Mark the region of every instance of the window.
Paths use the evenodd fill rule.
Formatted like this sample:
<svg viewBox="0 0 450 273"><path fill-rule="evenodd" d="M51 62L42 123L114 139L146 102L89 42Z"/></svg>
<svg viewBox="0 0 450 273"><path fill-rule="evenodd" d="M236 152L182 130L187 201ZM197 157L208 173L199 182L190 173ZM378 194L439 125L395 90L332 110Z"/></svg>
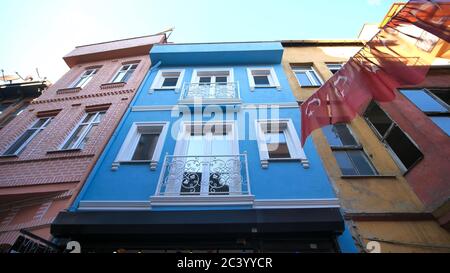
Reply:
<svg viewBox="0 0 450 273"><path fill-rule="evenodd" d="M247 70L250 87L251 90L255 90L255 88L277 88L279 91L281 88L281 86L279 82L274 69L272 68L248 68Z"/></svg>
<svg viewBox="0 0 450 273"><path fill-rule="evenodd" d="M129 64L123 65L113 78L111 82L114 83L125 82L126 84L131 77L133 73L136 69L138 65L137 63L133 64Z"/></svg>
<svg viewBox="0 0 450 273"><path fill-rule="evenodd" d="M435 90L420 89L416 90L399 90L404 95L414 104L422 111L439 127L448 135L450 136L450 108L449 104L450 94L450 90Z"/></svg>
<svg viewBox="0 0 450 273"><path fill-rule="evenodd" d="M184 75L184 70L179 70L171 69L169 70L159 70L154 80L150 89L153 90L180 90Z"/></svg>
<svg viewBox="0 0 450 273"><path fill-rule="evenodd" d="M0 129L4 127L16 117L20 115L25 109L28 105L28 103L24 103L19 107L18 107L15 111L4 118L0 123Z"/></svg>
<svg viewBox="0 0 450 273"><path fill-rule="evenodd" d="M268 161L273 160L286 160L286 159L306 161L306 157L303 151L296 131L291 120L262 120L256 121L256 125L258 145L260 154L260 158L263 168L267 168Z"/></svg>
<svg viewBox="0 0 450 273"><path fill-rule="evenodd" d="M364 151L361 145L357 141L346 124L337 124L335 125L330 125L323 128L323 131L327 139L343 175L358 176L376 175L377 173Z"/></svg>
<svg viewBox="0 0 450 273"><path fill-rule="evenodd" d="M99 112L90 112L85 114L81 121L77 126L72 132L69 137L60 148L62 150L83 149L85 145L90 138L94 133L102 119L106 111L101 111Z"/></svg>
<svg viewBox="0 0 450 273"><path fill-rule="evenodd" d="M123 144L115 161L119 163L122 162L132 161L137 162L141 161L144 162L155 162L159 161L165 136L167 133L168 123L162 122L163 123L155 122L157 123L149 122L138 122L133 124Z"/></svg>
<svg viewBox="0 0 450 273"><path fill-rule="evenodd" d="M27 144L43 130L46 128L52 119L52 117L47 117L45 118L40 118L15 141L15 142L2 154L7 156L12 155L18 155L27 145Z"/></svg>
<svg viewBox="0 0 450 273"><path fill-rule="evenodd" d="M331 64L327 64L327 66L331 73L334 74L338 72L343 66L343 64L333 64L329 63Z"/></svg>
<svg viewBox="0 0 450 273"><path fill-rule="evenodd" d="M317 87L322 85L322 81L312 66L293 66L292 68L301 87Z"/></svg>
<svg viewBox="0 0 450 273"><path fill-rule="evenodd" d="M423 156L421 152L417 147L401 129L376 103L372 102L369 106L364 114L364 117L380 139L386 146L401 169L405 172L414 166L414 164L420 160Z"/></svg>
<svg viewBox="0 0 450 273"><path fill-rule="evenodd" d="M78 80L73 83L71 87L74 88L83 88L86 86L96 73L97 71L97 69L88 69L82 74Z"/></svg>

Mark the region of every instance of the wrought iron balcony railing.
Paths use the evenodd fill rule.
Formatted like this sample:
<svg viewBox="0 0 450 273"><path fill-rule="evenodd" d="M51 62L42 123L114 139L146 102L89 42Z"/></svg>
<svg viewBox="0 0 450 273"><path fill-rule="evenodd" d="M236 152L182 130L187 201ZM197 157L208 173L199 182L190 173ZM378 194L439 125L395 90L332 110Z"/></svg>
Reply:
<svg viewBox="0 0 450 273"><path fill-rule="evenodd" d="M155 196L224 196L251 195L248 175L247 154L239 155L197 156L166 156L159 181Z"/></svg>
<svg viewBox="0 0 450 273"><path fill-rule="evenodd" d="M197 99L203 103L213 102L214 103L219 103L223 102L230 103L239 103L240 101L239 86L237 82L230 82L226 83L187 83L183 85L180 100L180 102L189 103L195 103Z"/></svg>

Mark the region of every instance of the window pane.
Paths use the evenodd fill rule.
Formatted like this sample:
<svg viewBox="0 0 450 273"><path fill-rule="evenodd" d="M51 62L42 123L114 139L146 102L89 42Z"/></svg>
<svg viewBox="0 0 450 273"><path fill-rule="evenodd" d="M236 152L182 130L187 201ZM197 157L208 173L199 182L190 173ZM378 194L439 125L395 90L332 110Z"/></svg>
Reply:
<svg viewBox="0 0 450 273"><path fill-rule="evenodd" d="M420 151L409 139L403 132L399 127L395 126L389 134L386 139L386 143L390 146L392 150L397 156L401 162L402 162L406 169L408 169L417 161L422 157L422 153Z"/></svg>
<svg viewBox="0 0 450 273"><path fill-rule="evenodd" d="M306 74L306 72L295 72L295 73L300 85L303 86L311 86L313 85L311 81L309 79Z"/></svg>
<svg viewBox="0 0 450 273"><path fill-rule="evenodd" d="M445 132L450 136L450 117L446 116L441 117L439 116L433 116L429 118L438 126Z"/></svg>
<svg viewBox="0 0 450 273"><path fill-rule="evenodd" d="M315 83L311 83L314 85L320 85L320 81L316 73L312 70L310 71L308 72L310 73L308 73L310 77L314 79Z"/></svg>
<svg viewBox="0 0 450 273"><path fill-rule="evenodd" d="M335 125L330 125L323 128L324 133L331 147L332 146L354 146L358 145L358 144L348 128L345 124L337 124Z"/></svg>
<svg viewBox="0 0 450 273"><path fill-rule="evenodd" d="M136 147L132 160L151 160L159 137L159 135L155 134L142 134Z"/></svg>
<svg viewBox="0 0 450 273"><path fill-rule="evenodd" d="M334 154L338 164L340 168L343 175L356 175L358 174L353 165L346 151L333 151L333 155Z"/></svg>
<svg viewBox="0 0 450 273"><path fill-rule="evenodd" d="M448 105L446 106L450 106L450 89L446 90L430 90L434 95L441 99L441 101L445 102Z"/></svg>
<svg viewBox="0 0 450 273"><path fill-rule="evenodd" d="M113 83L122 82L124 77L126 73L126 71L120 71L113 80Z"/></svg>
<svg viewBox="0 0 450 273"><path fill-rule="evenodd" d="M82 122L83 123L87 123L91 121L95 116L96 113L94 112L92 113L88 113Z"/></svg>
<svg viewBox="0 0 450 273"><path fill-rule="evenodd" d="M31 138L36 131L36 129L29 129L23 133L14 143L4 154L5 155L13 155L18 152L19 148L29 139Z"/></svg>
<svg viewBox="0 0 450 273"><path fill-rule="evenodd" d="M20 107L17 109L3 120L0 124L0 128L4 127L5 126L15 118L15 117L20 115L25 109L25 108L29 105L25 103ZM0 113L1 115L1 111Z"/></svg>
<svg viewBox="0 0 450 273"><path fill-rule="evenodd" d="M228 78L226 77L216 77L216 83L227 83Z"/></svg>
<svg viewBox="0 0 450 273"><path fill-rule="evenodd" d="M200 77L199 80L200 83L211 83L211 77Z"/></svg>
<svg viewBox="0 0 450 273"><path fill-rule="evenodd" d="M101 119L102 121L104 114L105 116L105 112L100 112L97 116L93 122L97 123L101 122Z"/></svg>
<svg viewBox="0 0 450 273"><path fill-rule="evenodd" d="M49 118L42 118L38 120L32 127L33 128L39 128L43 126L48 119Z"/></svg>
<svg viewBox="0 0 450 273"><path fill-rule="evenodd" d="M268 76L253 76L255 84L256 85L270 85L270 80L269 82Z"/></svg>
<svg viewBox="0 0 450 273"><path fill-rule="evenodd" d="M352 151L347 151L348 156L349 156L353 163L353 164L358 171L359 175L375 175L374 169L373 169L369 160L365 154L364 151L360 150L350 150Z"/></svg>
<svg viewBox="0 0 450 273"><path fill-rule="evenodd" d="M134 70L131 69L127 71L122 80L122 82L128 82L128 81L131 77L134 71Z"/></svg>
<svg viewBox="0 0 450 273"><path fill-rule="evenodd" d="M90 139L91 137L95 135L95 131L97 130L98 126L95 124L91 126L88 132L80 143L76 148L80 149L84 149L85 145Z"/></svg>
<svg viewBox="0 0 450 273"><path fill-rule="evenodd" d="M83 133L87 126L88 125L82 125L78 127L69 139L62 148L64 150L69 149L73 149L78 148L74 146L79 139L80 137Z"/></svg>
<svg viewBox="0 0 450 273"><path fill-rule="evenodd" d="M291 158L287 143L269 143L268 145L267 143L268 149L269 158Z"/></svg>
<svg viewBox="0 0 450 273"><path fill-rule="evenodd" d="M178 78L164 78L164 80L162 86L165 87L176 87L178 80Z"/></svg>
<svg viewBox="0 0 450 273"><path fill-rule="evenodd" d="M402 93L413 103L421 110L424 112L444 112L442 113L448 112L446 108L438 102L431 96L428 94L423 90L401 90L401 94Z"/></svg>
<svg viewBox="0 0 450 273"><path fill-rule="evenodd" d="M383 137L392 124L391 120L386 114L377 104L373 103L368 107L364 115L378 132Z"/></svg>
<svg viewBox="0 0 450 273"><path fill-rule="evenodd" d="M340 64L328 64L327 66L332 74L334 74L339 71L342 67L342 65Z"/></svg>
<svg viewBox="0 0 450 273"><path fill-rule="evenodd" d="M3 111L11 105L11 103L0 103L0 113L1 115Z"/></svg>

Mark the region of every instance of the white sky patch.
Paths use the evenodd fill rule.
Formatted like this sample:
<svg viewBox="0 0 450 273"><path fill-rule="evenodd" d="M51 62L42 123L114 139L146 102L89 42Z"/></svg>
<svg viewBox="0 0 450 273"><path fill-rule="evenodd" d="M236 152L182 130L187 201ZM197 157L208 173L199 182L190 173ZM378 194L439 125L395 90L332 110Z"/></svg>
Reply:
<svg viewBox="0 0 450 273"><path fill-rule="evenodd" d="M382 0L367 0L367 3L371 6L379 6L381 4Z"/></svg>

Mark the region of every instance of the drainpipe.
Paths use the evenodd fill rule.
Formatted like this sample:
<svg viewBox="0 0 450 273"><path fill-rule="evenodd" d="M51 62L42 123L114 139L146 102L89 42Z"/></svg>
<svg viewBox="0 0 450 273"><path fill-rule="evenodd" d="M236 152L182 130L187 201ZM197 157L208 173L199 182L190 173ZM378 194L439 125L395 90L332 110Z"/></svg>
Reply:
<svg viewBox="0 0 450 273"><path fill-rule="evenodd" d="M131 112L131 108L136 101L139 94L143 89L145 84L150 76L154 70L158 68L163 62L160 61L150 68L137 90L138 90L129 105L120 122L117 127L113 131L109 137L110 139L103 149L94 157L93 162L83 176L83 179L80 181L87 181L84 183L80 182L73 191L72 196L69 201L70 206L68 207L67 211L72 212L76 211L78 203L83 195L90 184L93 176L96 172L105 159L106 155L105 151L109 150L112 144L117 137L118 133L124 125L125 121Z"/></svg>

